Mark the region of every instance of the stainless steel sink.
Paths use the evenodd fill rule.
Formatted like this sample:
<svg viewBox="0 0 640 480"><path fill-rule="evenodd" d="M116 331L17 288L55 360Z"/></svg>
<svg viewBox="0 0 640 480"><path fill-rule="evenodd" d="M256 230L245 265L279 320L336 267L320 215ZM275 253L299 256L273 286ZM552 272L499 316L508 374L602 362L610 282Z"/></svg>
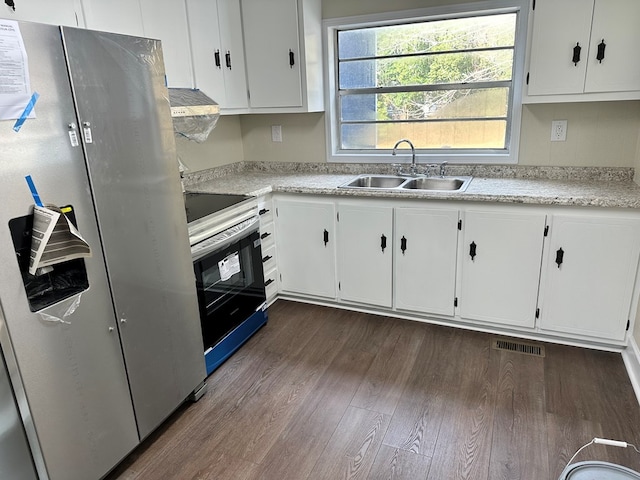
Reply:
<svg viewBox="0 0 640 480"><path fill-rule="evenodd" d="M445 192L462 192L466 190L473 177L469 176L422 177L415 177L384 175L362 175L338 187L340 188L349 188L373 190L415 190Z"/></svg>
<svg viewBox="0 0 640 480"><path fill-rule="evenodd" d="M418 178L412 179L402 184L402 189L411 189L435 191L460 191L466 189L472 177L420 177Z"/></svg>
<svg viewBox="0 0 640 480"><path fill-rule="evenodd" d="M362 175L340 187L363 188L382 188L382 189L398 187L407 181L407 177L374 175Z"/></svg>

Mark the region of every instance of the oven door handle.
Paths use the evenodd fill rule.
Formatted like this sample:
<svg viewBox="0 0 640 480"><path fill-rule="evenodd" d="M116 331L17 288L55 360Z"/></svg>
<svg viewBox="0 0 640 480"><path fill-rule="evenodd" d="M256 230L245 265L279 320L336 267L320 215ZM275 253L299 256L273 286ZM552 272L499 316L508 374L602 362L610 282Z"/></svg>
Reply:
<svg viewBox="0 0 640 480"><path fill-rule="evenodd" d="M258 231L259 223L259 217L256 216L244 221L240 224L235 226L220 234L215 237L224 235L226 237L217 242L213 242L209 245L198 248L199 244L192 246L192 261L197 261L213 252L221 250L238 241L254 231ZM201 243L208 242L206 240Z"/></svg>

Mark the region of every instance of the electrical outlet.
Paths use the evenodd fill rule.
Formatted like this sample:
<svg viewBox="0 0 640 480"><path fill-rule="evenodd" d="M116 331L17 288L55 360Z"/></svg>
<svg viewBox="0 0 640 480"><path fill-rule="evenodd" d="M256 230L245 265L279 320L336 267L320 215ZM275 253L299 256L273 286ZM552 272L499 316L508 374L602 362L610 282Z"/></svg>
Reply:
<svg viewBox="0 0 640 480"><path fill-rule="evenodd" d="M552 120L551 135L551 141L566 141L567 127L567 120Z"/></svg>
<svg viewBox="0 0 640 480"><path fill-rule="evenodd" d="M282 129L281 125L273 125L271 126L272 134L272 142L282 142Z"/></svg>

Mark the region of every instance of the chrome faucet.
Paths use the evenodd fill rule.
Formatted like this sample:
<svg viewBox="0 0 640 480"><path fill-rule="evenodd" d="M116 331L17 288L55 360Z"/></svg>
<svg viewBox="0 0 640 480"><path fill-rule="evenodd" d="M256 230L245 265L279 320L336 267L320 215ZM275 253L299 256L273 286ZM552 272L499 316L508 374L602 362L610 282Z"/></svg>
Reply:
<svg viewBox="0 0 640 480"><path fill-rule="evenodd" d="M448 163L447 161L443 161L440 165L439 171L440 177L444 177L445 169L445 168Z"/></svg>
<svg viewBox="0 0 640 480"><path fill-rule="evenodd" d="M395 156L398 145L404 142L408 143L411 149L412 154L411 171L410 169L411 173L412 176L416 176L416 163L415 150L414 146L410 140L406 139L402 139L397 142L393 148L392 155Z"/></svg>

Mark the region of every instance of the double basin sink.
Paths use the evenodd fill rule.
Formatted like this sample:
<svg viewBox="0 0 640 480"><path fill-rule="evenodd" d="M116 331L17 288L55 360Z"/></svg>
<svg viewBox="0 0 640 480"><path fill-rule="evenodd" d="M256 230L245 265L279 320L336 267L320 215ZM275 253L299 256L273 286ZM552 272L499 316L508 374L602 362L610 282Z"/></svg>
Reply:
<svg viewBox="0 0 640 480"><path fill-rule="evenodd" d="M339 186L339 188L349 188L375 190L415 190L441 192L464 192L473 178L470 176L434 176L430 177L420 176L415 177L384 175L361 175L356 178L346 183Z"/></svg>

